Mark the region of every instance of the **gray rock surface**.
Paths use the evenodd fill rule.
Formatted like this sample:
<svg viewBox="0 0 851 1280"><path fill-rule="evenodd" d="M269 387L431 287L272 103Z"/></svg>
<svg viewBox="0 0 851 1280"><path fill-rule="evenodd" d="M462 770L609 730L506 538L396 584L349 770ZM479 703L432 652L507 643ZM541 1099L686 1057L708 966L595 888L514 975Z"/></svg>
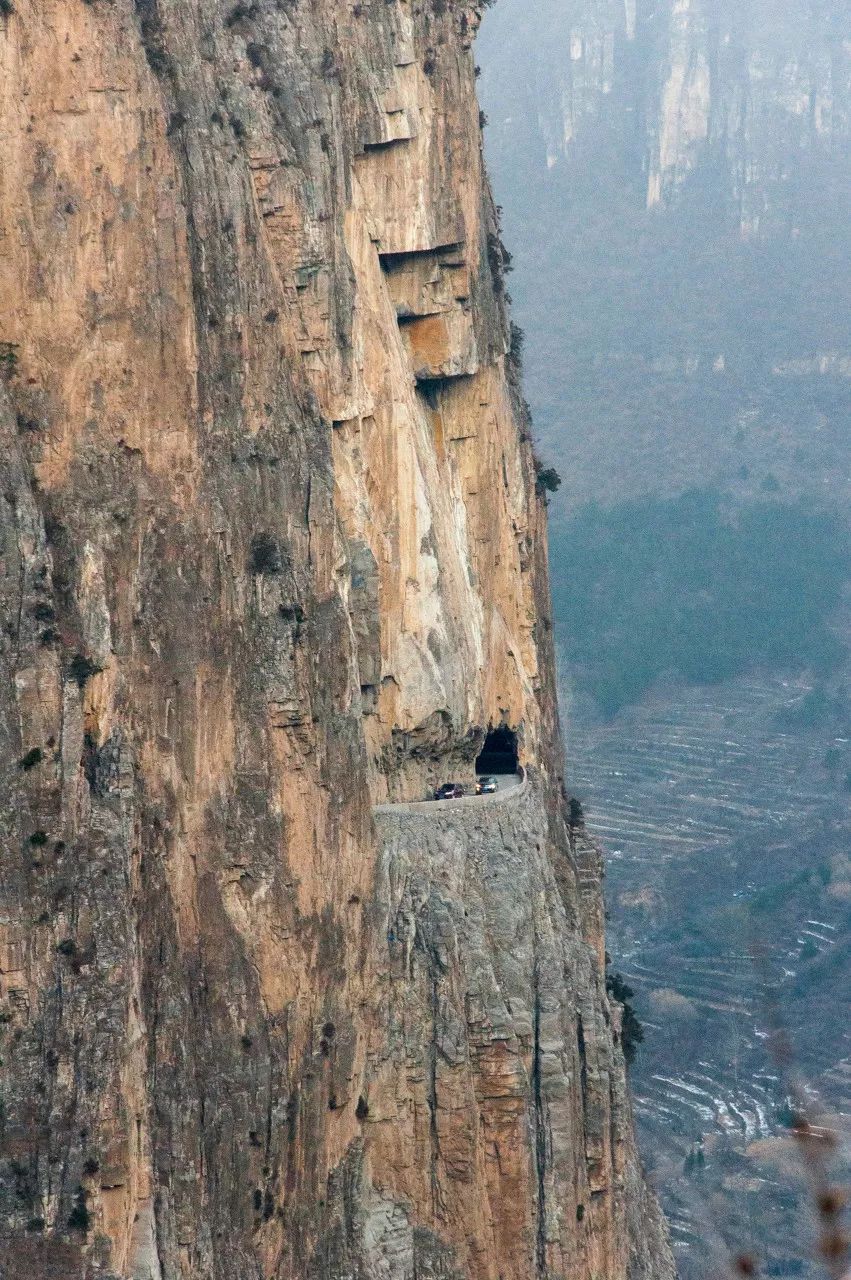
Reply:
<svg viewBox="0 0 851 1280"><path fill-rule="evenodd" d="M481 156L471 43L479 16L475 5L277 0L211 5L193 0L19 0L0 19L5 167L0 219L0 1265L3 1280L234 1280L422 1276L484 1280L626 1275L629 1251L622 1172L634 1158L615 1023L580 928L562 793L546 570L546 518L508 340L502 249ZM373 804L419 797L440 776L471 773L489 726L505 724L537 771L536 791L479 837L432 819L403 838ZM587 1030L587 1103L577 1073L577 1007ZM669 1269L663 1234L654 1224L647 1239Z"/></svg>

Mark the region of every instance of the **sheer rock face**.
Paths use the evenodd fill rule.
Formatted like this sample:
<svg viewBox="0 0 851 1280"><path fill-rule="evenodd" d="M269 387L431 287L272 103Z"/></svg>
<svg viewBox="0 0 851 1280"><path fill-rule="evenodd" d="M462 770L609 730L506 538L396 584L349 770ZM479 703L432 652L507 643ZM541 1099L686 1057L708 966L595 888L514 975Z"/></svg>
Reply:
<svg viewBox="0 0 851 1280"><path fill-rule="evenodd" d="M498 228L482 168L471 44L479 14L465 4L274 0L222 5L191 0L19 0L0 20L3 171L0 187L0 997L0 1276L255 1279L670 1275L670 1256L635 1162L616 1020L602 987L598 867L564 827L542 509L507 348ZM488 725L514 727L532 779L516 802L437 819L373 804L417 798L434 779L469 774Z"/></svg>

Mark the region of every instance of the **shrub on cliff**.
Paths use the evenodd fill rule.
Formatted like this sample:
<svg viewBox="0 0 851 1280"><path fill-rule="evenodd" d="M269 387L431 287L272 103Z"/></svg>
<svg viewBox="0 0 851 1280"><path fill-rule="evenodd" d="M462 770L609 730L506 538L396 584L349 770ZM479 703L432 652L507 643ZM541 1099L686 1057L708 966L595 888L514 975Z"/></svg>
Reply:
<svg viewBox="0 0 851 1280"><path fill-rule="evenodd" d="M489 232L487 236L487 256L495 292L499 294L504 292L504 276L513 269L512 256L502 241L500 235L494 232Z"/></svg>
<svg viewBox="0 0 851 1280"><path fill-rule="evenodd" d="M81 1185L77 1190L73 1207L68 1220L68 1226L73 1230L86 1233L90 1225L91 1216L87 1204L87 1195L85 1190Z"/></svg>
<svg viewBox="0 0 851 1280"><path fill-rule="evenodd" d="M625 1060L627 1064L632 1064L637 1054L638 1047L644 1040L644 1029L631 1005L624 1005L622 1024L622 1045Z"/></svg>
<svg viewBox="0 0 851 1280"><path fill-rule="evenodd" d="M522 356L525 339L525 335L523 329L513 321L510 324L509 360L514 369L519 371L522 364Z"/></svg>
<svg viewBox="0 0 851 1280"><path fill-rule="evenodd" d="M606 988L608 993L617 1001L622 1004L626 1004L635 994L634 989L630 987L623 977L620 973L609 973L606 979Z"/></svg>
<svg viewBox="0 0 851 1280"><path fill-rule="evenodd" d="M561 485L561 477L557 471L552 467L545 466L539 462L537 463L536 486L536 490L539 495L557 492Z"/></svg>
<svg viewBox="0 0 851 1280"><path fill-rule="evenodd" d="M584 825L584 810L581 801L575 797L571 797L569 803L568 824L571 830L581 829Z"/></svg>
<svg viewBox="0 0 851 1280"><path fill-rule="evenodd" d="M624 1057L627 1064L632 1064L635 1059L638 1047L644 1040L644 1029L637 1016L631 1003L635 993L620 973L609 973L606 977L606 989L609 995L623 1007L621 1033Z"/></svg>
<svg viewBox="0 0 851 1280"><path fill-rule="evenodd" d="M266 575L279 574L282 570L282 561L280 549L277 539L270 533L259 533L252 540L250 554L250 564L251 572L256 575L268 574Z"/></svg>
<svg viewBox="0 0 851 1280"><path fill-rule="evenodd" d="M68 676L82 689L89 679L100 672L103 668L87 656L78 652L72 659L68 667Z"/></svg>
<svg viewBox="0 0 851 1280"><path fill-rule="evenodd" d="M0 376L10 380L17 371L18 362L17 345L3 340L0 344ZM0 0L0 16L9 16L14 10L11 4L11 0ZM8 10L2 6L9 4Z"/></svg>

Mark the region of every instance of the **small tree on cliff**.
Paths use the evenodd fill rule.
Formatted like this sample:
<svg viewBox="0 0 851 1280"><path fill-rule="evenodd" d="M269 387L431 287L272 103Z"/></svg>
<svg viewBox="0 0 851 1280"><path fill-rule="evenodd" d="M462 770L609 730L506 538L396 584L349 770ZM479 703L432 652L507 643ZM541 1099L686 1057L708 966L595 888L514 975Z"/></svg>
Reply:
<svg viewBox="0 0 851 1280"><path fill-rule="evenodd" d="M638 1047L644 1040L644 1029L635 1012L631 1002L635 993L620 973L608 973L606 979L606 989L610 996L622 1006L622 1044L625 1061L630 1065L634 1062Z"/></svg>
<svg viewBox="0 0 851 1280"><path fill-rule="evenodd" d="M536 459L536 492L540 495L557 492L562 483L561 476L552 466L544 466L542 462Z"/></svg>

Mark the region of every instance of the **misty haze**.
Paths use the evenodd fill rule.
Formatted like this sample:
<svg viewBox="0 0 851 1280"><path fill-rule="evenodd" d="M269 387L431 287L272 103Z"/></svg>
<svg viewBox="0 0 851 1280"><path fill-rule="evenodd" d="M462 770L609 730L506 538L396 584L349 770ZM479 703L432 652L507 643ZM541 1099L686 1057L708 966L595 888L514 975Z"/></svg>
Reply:
<svg viewBox="0 0 851 1280"><path fill-rule="evenodd" d="M851 821L851 0L9 0L0 6L0 1280L794 1280L851 1280L843 1185L849 1181Z"/></svg>
<svg viewBox="0 0 851 1280"><path fill-rule="evenodd" d="M551 574L571 782L606 848L609 952L630 988L645 1035L631 1072L643 1157L662 1196L680 1273L691 1280L718 1275L729 1255L751 1250L767 1276L816 1276L815 1222L789 1135L790 1089L770 1045L780 1010L811 1098L846 1144L840 1167L848 1173L851 718L849 507L851 472L851 5L835 0L817 4L715 0L503 0L486 18L477 46L488 158L513 270L508 280L539 455L562 479L551 499Z"/></svg>

